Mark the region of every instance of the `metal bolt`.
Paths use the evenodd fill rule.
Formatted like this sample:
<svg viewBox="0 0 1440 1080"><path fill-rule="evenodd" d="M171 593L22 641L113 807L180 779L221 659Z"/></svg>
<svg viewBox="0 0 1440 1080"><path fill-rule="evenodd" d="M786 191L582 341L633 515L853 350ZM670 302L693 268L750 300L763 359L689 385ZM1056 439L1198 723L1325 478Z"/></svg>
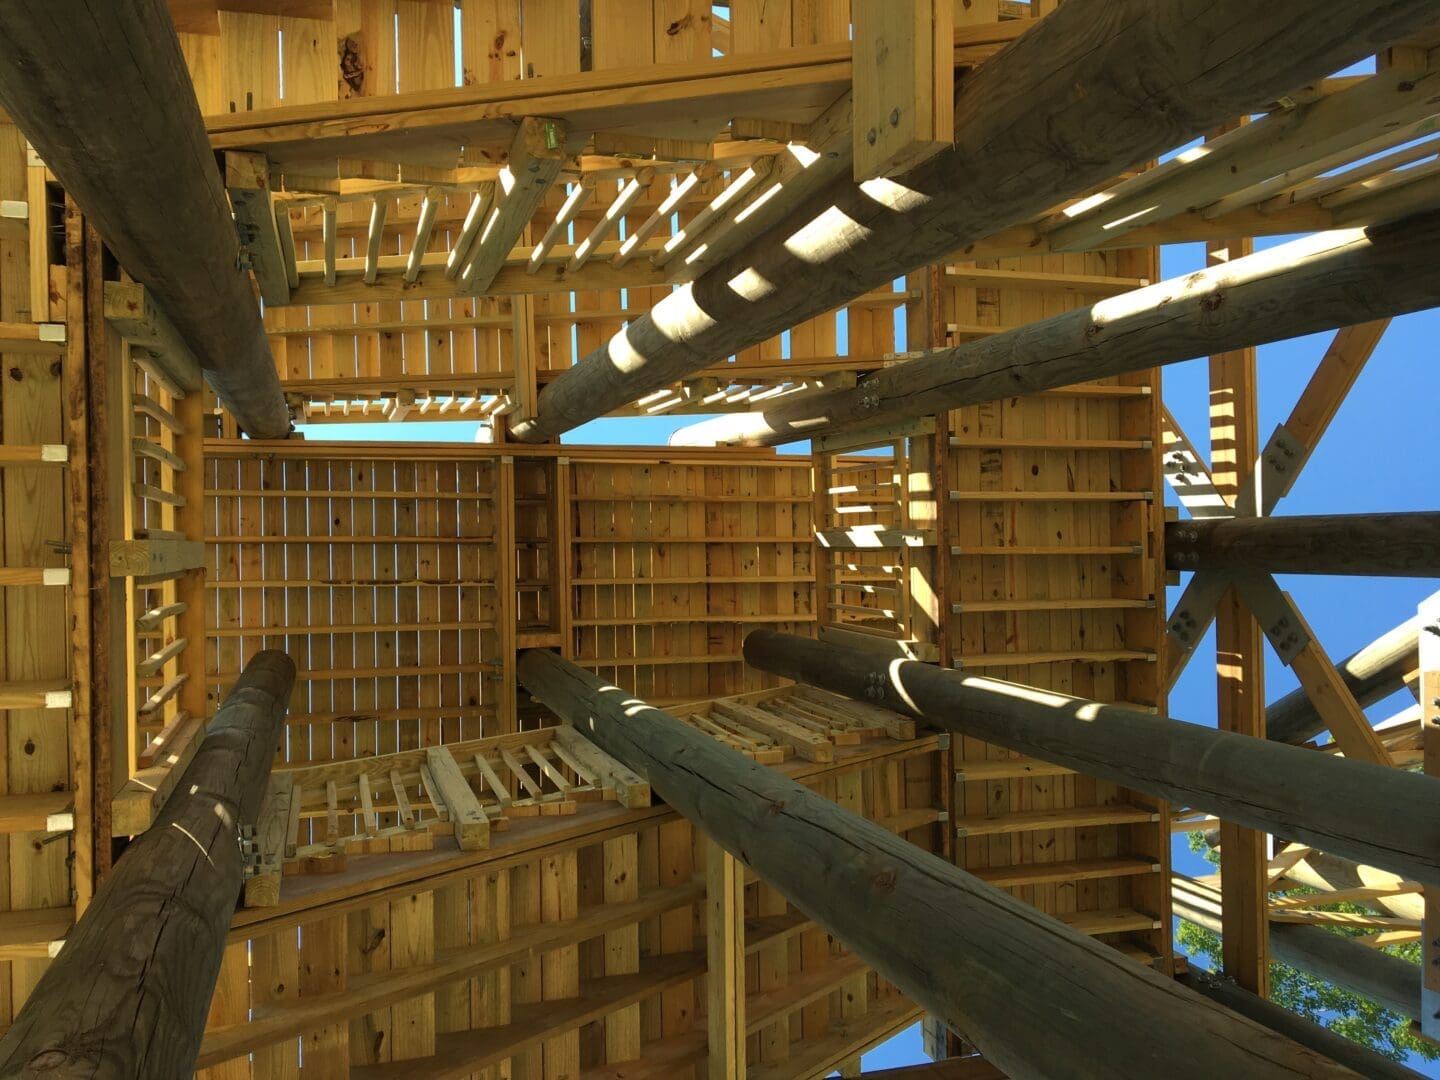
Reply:
<svg viewBox="0 0 1440 1080"><path fill-rule="evenodd" d="M867 133L866 138L869 145L874 146L878 139L878 133L875 128L871 128Z"/></svg>
<svg viewBox="0 0 1440 1080"><path fill-rule="evenodd" d="M900 119L900 112L898 108L893 109L889 117L889 121L892 127L897 127Z"/></svg>

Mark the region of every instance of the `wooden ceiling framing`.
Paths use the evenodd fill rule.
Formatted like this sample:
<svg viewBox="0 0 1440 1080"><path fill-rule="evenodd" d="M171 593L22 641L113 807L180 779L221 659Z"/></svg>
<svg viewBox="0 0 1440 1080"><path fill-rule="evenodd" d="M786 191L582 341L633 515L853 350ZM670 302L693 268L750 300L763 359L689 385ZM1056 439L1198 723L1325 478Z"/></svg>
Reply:
<svg viewBox="0 0 1440 1080"><path fill-rule="evenodd" d="M625 331L726 258L792 237L796 208L852 185L904 201L902 168L949 143L903 131L873 155L854 152L871 57L838 0L713 5L668 0L169 0L292 417L313 422L481 420L501 446L240 439L149 292L109 265L81 206L58 211L56 179L0 121L0 509L3 513L0 826L13 840L0 931L0 1018L11 1051L47 1028L45 972L86 969L111 882L139 866L109 841L192 819L227 846L210 896L193 966L217 969L213 1000L184 994L187 1020L163 1051L208 1080L292 1077L767 1078L859 1074L859 1054L929 1012L946 1023L940 1053L972 1038L1015 1074L1095 1067L1123 1076L1344 1075L1314 1034L1177 987L1173 915L1221 930L1226 973L1263 998L1269 957L1322 966L1327 926L1361 928L1339 964L1364 992L1407 1005L1421 977L1382 949L1433 937L1440 800L1427 797L1440 760L1428 703L1374 728L1362 711L1382 686L1432 687L1440 655L1406 636L1373 679L1331 658L1269 575L1205 562L1167 619L1166 577L1194 552L1163 504L1167 480L1190 514L1264 529L1381 337L1383 321L1341 330L1281 431L1261 443L1253 347L1211 358L1213 460L1207 461L1162 405L1158 367L1028 394L982 393L936 415L818 428L810 456L737 446L601 447L515 442L500 419L535 419L542 391L597 356L627 364ZM1159 244L1204 241L1213 265L1244 257L1256 236L1366 227L1440 209L1440 38L1386 50L1374 75L1321 78L1151 164L1076 193L1057 180L1019 221L764 339L741 326L733 356L630 398L623 416L749 411L820 390L866 399L866 376L947 347L990 340L1126 297L1159 278ZM946 32L929 51L962 88L1055 8L1054 0L947 4L918 1L898 16L923 52L931 11ZM295 662L287 709L213 786L215 803L242 806L239 853L190 776L219 760L205 720L221 703L233 715L256 650L282 650ZM1225 653L1217 732L1173 727L1165 697L1212 620ZM1268 636L1314 708L1267 745L1261 652ZM1196 883L1171 873L1171 832L1219 826L1222 874ZM930 725L906 668L950 706ZM1267 830L1283 828L1346 856L1295 843L1271 854ZM1109 1021L1118 1005L1155 1024L1144 1039ZM1001 1075L988 1059L960 1058L943 1075ZM1420 840L1392 841L1385 794ZM737 276L736 296L774 286ZM1437 573L1423 550L1405 568Z"/></svg>

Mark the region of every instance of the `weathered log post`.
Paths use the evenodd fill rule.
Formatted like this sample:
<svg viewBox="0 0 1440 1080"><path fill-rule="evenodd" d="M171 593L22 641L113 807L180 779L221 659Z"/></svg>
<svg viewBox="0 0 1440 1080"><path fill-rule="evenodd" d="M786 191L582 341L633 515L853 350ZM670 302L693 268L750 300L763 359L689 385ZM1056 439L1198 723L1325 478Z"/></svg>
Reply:
<svg viewBox="0 0 1440 1080"><path fill-rule="evenodd" d="M897 711L964 735L975 737L1229 820L1401 873L1415 880L1440 883L1440 786L1431 778L1187 723L1121 706L1109 705L777 632L760 630L749 633L744 644L745 661L758 669Z"/></svg>
<svg viewBox="0 0 1440 1080"><path fill-rule="evenodd" d="M1369 948L1349 938L1317 927L1273 922L1269 924L1272 958L1375 1002L1405 1018L1418 1019L1420 1007L1420 967L1380 950ZM1220 891L1215 888L1178 876L1172 881L1172 910L1175 915L1217 933L1222 933Z"/></svg>
<svg viewBox="0 0 1440 1080"><path fill-rule="evenodd" d="M922 1006L972 1038L990 1060L1014 1078L1152 1078L1350 1076L1354 1073L1211 1003L885 830L547 651L523 652L516 674L529 691L607 753L644 776L666 801ZM1130 1038L1131 1025L1143 1025L1147 1038Z"/></svg>
<svg viewBox="0 0 1440 1080"><path fill-rule="evenodd" d="M164 0L132 0L115 4L82 3L77 0L15 0L0 6L0 102L105 240L125 270L148 289L198 359L212 387L246 432L257 438L285 438L290 428L289 415L248 275L241 267L239 238L171 16Z"/></svg>
<svg viewBox="0 0 1440 1080"><path fill-rule="evenodd" d="M1190 570L1227 569L1302 574L1425 577L1440 577L1440 511L1195 520L1172 523L1166 526L1166 562L1171 569Z"/></svg>
<svg viewBox="0 0 1440 1080"><path fill-rule="evenodd" d="M914 269L1029 219L1195 137L1429 26L1435 17L1427 0L1328 0L1322 20L1305 0L1253 4L1240 0L1215 0L1198 6L1185 0L1106 0L1062 6L960 82L955 99L955 145L893 183L855 185L847 172L808 198L772 230L673 294L549 383L539 396L537 416L513 429L521 440L540 441L607 413Z"/></svg>
<svg viewBox="0 0 1440 1080"><path fill-rule="evenodd" d="M1440 213L1429 213L1392 225L1319 234L955 347L935 350L872 373L853 388L793 395L762 411L732 414L681 428L670 439L675 445L772 445L981 403L1214 354L1428 308L1440 293L1440 267L1430 255L1440 243Z"/></svg>
<svg viewBox="0 0 1440 1080"><path fill-rule="evenodd" d="M152 826L130 843L0 1043L0 1078L44 1076L56 1080L168 1080L192 1075L242 880L241 825L255 820L275 755L295 675L295 665L283 652L263 651L250 661L216 714L196 754Z"/></svg>
<svg viewBox="0 0 1440 1080"><path fill-rule="evenodd" d="M1403 688L1408 674L1418 668L1419 619L1415 616L1336 664L1336 669L1361 706L1366 707ZM1266 737L1279 742L1302 743L1326 730L1328 725L1315 709L1304 689L1299 687L1266 707Z"/></svg>
<svg viewBox="0 0 1440 1080"><path fill-rule="evenodd" d="M1185 974L1177 976L1182 984L1214 1001L1334 1060L1373 1080L1419 1080L1420 1074L1369 1049L1329 1030L1290 1010L1242 989L1230 980L1192 966Z"/></svg>

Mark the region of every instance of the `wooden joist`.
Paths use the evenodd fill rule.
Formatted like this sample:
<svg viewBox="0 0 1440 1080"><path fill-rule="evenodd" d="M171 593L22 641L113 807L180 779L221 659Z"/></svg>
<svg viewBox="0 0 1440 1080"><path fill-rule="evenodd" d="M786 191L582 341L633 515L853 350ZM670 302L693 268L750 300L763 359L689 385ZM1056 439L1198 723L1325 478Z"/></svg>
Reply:
<svg viewBox="0 0 1440 1080"><path fill-rule="evenodd" d="M1302 84L1372 53L1382 36L1422 29L1434 19L1423 0L1389 7L1384 21L1362 0L1330 4L1323 25L1299 2L1268 6L1262 20L1240 0L1213 2L1198 21L1178 5L1113 0L1102 23L1081 8L1059 8L961 81L955 102L955 145L912 171L905 184L867 193L843 176L809 197L783 224L670 296L544 387L535 420L513 427L524 441L542 441L666 386L916 267L1042 214L1060 203ZM1144 73L1143 107L1114 81L1119 71ZM1284 63L1275 64L1274 35L1286 37ZM611 352L627 357L624 372L617 370ZM1054 154L1057 139L1070 145L1071 152ZM1071 86L1066 95L1053 95L1049 87ZM1223 39L1227 47L1213 52L1209 44Z"/></svg>
<svg viewBox="0 0 1440 1080"><path fill-rule="evenodd" d="M496 204L478 235L474 248L458 275L460 295L476 295L487 291L546 194L559 176L566 154L566 144L571 135L562 121L526 117L520 121L507 163L500 176Z"/></svg>
<svg viewBox="0 0 1440 1080"><path fill-rule="evenodd" d="M111 577L150 577L158 575L170 575L206 566L205 542L193 540L117 540L109 544Z"/></svg>
<svg viewBox="0 0 1440 1080"><path fill-rule="evenodd" d="M444 807L452 824L456 840L462 850L482 850L490 845L490 823L478 800L451 753L445 746L428 748L426 755L426 762L435 786L432 798L438 795L438 804Z"/></svg>
<svg viewBox="0 0 1440 1080"><path fill-rule="evenodd" d="M66 709L71 707L72 691L70 684L64 680L42 680L38 681L0 681L0 710L29 709Z"/></svg>
<svg viewBox="0 0 1440 1080"><path fill-rule="evenodd" d="M59 354L64 352L66 347L66 324L41 322L31 323L0 322L0 352L39 354Z"/></svg>

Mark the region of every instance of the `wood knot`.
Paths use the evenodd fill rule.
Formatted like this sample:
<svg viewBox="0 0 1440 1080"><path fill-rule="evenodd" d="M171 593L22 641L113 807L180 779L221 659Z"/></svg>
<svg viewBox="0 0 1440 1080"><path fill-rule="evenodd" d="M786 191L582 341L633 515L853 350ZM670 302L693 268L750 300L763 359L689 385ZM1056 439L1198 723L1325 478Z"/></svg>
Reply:
<svg viewBox="0 0 1440 1080"><path fill-rule="evenodd" d="M768 813L775 816L780 815L784 810L786 804L784 800L779 800L771 803L768 808Z"/></svg>
<svg viewBox="0 0 1440 1080"><path fill-rule="evenodd" d="M887 869L873 876L871 880L872 886L876 891L884 893L893 893L897 884L898 874L892 869Z"/></svg>
<svg viewBox="0 0 1440 1080"><path fill-rule="evenodd" d="M31 1071L48 1071L59 1068L67 1064L70 1059L66 1052L56 1049L42 1051L27 1062L27 1069Z"/></svg>
<svg viewBox="0 0 1440 1080"><path fill-rule="evenodd" d="M1213 312L1223 305L1224 301L1224 295L1217 292L1206 297L1202 302L1202 309L1208 312Z"/></svg>

